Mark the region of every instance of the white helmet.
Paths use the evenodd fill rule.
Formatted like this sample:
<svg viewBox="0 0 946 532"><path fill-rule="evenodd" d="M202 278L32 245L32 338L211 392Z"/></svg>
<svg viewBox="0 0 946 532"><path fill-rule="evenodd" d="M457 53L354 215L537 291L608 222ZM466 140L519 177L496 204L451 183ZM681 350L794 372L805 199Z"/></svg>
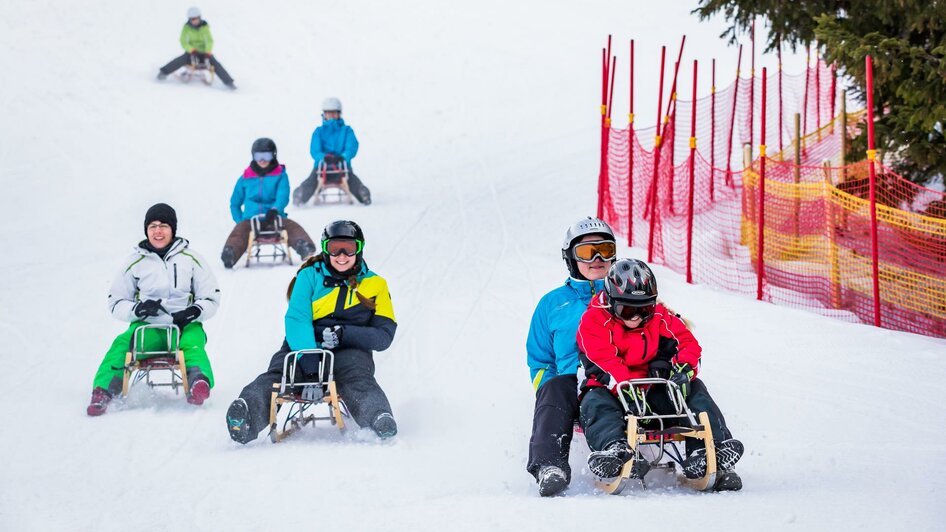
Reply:
<svg viewBox="0 0 946 532"><path fill-rule="evenodd" d="M342 103L338 98L334 97L328 97L323 101L322 106L322 112L331 111L336 111L340 113L342 112Z"/></svg>
<svg viewBox="0 0 946 532"><path fill-rule="evenodd" d="M197 7L190 7L187 12L187 17L188 19L199 18L202 16L200 9Z"/></svg>

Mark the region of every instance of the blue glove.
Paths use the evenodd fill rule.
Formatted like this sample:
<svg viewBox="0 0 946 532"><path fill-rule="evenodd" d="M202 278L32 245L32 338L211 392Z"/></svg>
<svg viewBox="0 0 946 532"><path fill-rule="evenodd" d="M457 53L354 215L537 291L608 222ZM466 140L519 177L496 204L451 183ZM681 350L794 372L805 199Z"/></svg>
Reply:
<svg viewBox="0 0 946 532"><path fill-rule="evenodd" d="M334 349L340 344L343 334L343 328L339 325L330 328L327 327L322 330L322 336L321 347L327 349Z"/></svg>
<svg viewBox="0 0 946 532"><path fill-rule="evenodd" d="M686 363L682 364L677 364L675 363L671 371L669 380L678 386L684 399L688 396L690 385L695 373L690 365Z"/></svg>

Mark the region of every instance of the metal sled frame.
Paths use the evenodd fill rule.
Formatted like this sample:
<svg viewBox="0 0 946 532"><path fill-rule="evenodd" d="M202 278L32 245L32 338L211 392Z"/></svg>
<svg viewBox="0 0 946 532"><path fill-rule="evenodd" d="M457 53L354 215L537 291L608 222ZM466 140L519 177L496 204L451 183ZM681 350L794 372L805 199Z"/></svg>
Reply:
<svg viewBox="0 0 946 532"><path fill-rule="evenodd" d="M334 355L332 351L323 349L291 351L285 356L280 384L273 384L270 413L270 438L273 443L277 443L303 427L310 424L314 426L316 421L328 421L342 431L345 427L344 417L350 417L344 404L338 396L334 379ZM320 356L318 380L309 382L296 382L296 368L300 356ZM318 386L322 391L322 397L314 401L301 398L301 389L305 386ZM322 403L328 404L329 416L317 416L313 414L306 414L307 408ZM277 412L280 406L288 403L290 409L281 430L277 420Z"/></svg>
<svg viewBox="0 0 946 532"><path fill-rule="evenodd" d="M640 458L640 446L651 445L658 447L657 457L650 462L652 467L675 469L675 464L682 464L683 458L676 445L688 438L702 439L705 444L707 465L706 474L701 478L692 480L680 475L681 482L688 487L701 491L713 489L717 469L715 447L707 413L701 412L697 418L688 406L678 386L669 380L658 378L645 378L621 382L617 386L617 393L626 413L628 443L636 458ZM664 415L650 414L637 416L632 412L645 412L646 403L637 396L638 391L647 394L651 385L663 385L677 413ZM633 466L633 460L629 460L623 467L619 476L611 481L599 480L595 482L599 488L610 494L619 494L629 481ZM664 420L680 420L686 419L691 427L664 427ZM656 430L647 430L639 425L644 420L656 420L660 427ZM634 410L627 402L625 391L633 396ZM660 463L665 454L673 461ZM664 453L667 448L670 452Z"/></svg>
<svg viewBox="0 0 946 532"><path fill-rule="evenodd" d="M181 330L175 325L161 324L146 324L135 328L130 350L126 354L122 386L122 397L127 397L130 386L143 380L152 388L159 387L171 387L177 394L179 388L183 388L185 396L189 393L189 386L184 355L180 347ZM166 332L167 350L143 351L145 335L148 329L162 330ZM170 371L171 379L169 383L157 383L151 380L152 371Z"/></svg>
<svg viewBox="0 0 946 532"><path fill-rule="evenodd" d="M349 169L347 161L343 161L340 168L329 170L325 161L320 161L318 169L318 183L315 191L312 197L313 204L340 204L344 203L351 204L355 204L355 199L348 185L349 173Z"/></svg>
<svg viewBox="0 0 946 532"><path fill-rule="evenodd" d="M283 261L291 265L293 264L291 249L288 242L288 235L280 217L275 220L275 227L268 229L263 229L264 214L253 216L250 221L251 229L248 242L246 264L248 268L255 257L258 264L261 258L271 258L272 262ZM270 246L271 253L263 253L263 246Z"/></svg>
<svg viewBox="0 0 946 532"><path fill-rule="evenodd" d="M199 74L203 74L200 79L207 85L212 85L215 77L215 70L209 60L199 61L194 61L193 56L191 61L177 76L180 81L184 83L188 83Z"/></svg>

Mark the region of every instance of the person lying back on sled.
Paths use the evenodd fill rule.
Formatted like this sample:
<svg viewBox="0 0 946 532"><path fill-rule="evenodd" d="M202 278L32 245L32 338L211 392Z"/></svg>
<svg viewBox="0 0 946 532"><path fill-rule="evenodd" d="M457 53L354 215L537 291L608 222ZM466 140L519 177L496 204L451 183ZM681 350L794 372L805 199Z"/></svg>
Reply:
<svg viewBox="0 0 946 532"><path fill-rule="evenodd" d="M307 203L317 188L319 175L323 167L328 171L343 169L347 164L348 172L348 187L354 197L364 205L369 205L371 201L370 191L352 171L351 161L357 155L359 144L353 130L342 118L342 104L338 98L330 97L324 100L322 106L322 125L314 130L310 143L310 154L314 161L314 167L308 178L293 192L293 203L299 205Z"/></svg>
<svg viewBox="0 0 946 532"><path fill-rule="evenodd" d="M236 224L227 239L221 254L221 260L226 268L231 268L247 249L251 227L251 219L255 216L265 214L264 228L270 229L280 222L287 232L289 244L304 261L316 251L314 242L301 225L288 218L285 209L288 204L290 186L285 166L280 164L277 158L277 148L275 142L268 138L260 138L255 140L251 147L252 160L236 182L230 200L231 217Z"/></svg>
<svg viewBox="0 0 946 532"><path fill-rule="evenodd" d="M88 416L103 415L112 397L121 392L125 360L135 329L144 324L175 324L181 330L180 347L184 354L190 390L187 402L200 406L207 398L215 382L205 347L207 337L201 324L216 313L220 298L220 290L206 260L190 248L188 240L176 236L177 219L175 210L162 202L148 209L144 222L145 238L124 262L108 293L108 309L116 319L131 322L130 326L113 341L95 375L91 402L87 409ZM168 349L165 333L148 329L144 339L144 350Z"/></svg>
<svg viewBox="0 0 946 532"><path fill-rule="evenodd" d="M392 343L397 326L386 280L368 268L363 258L365 239L361 229L354 221L338 220L327 225L322 234L321 253L303 263L288 288L289 303L285 316L285 339L280 349L272 357L267 370L242 389L239 399L232 401L227 413L227 427L232 440L245 444L257 438L260 431L268 427L273 385L281 381L285 356L292 351L321 348L334 351L334 378L339 396L345 403L352 417L360 427L371 428L382 440L396 435L397 428L388 399L375 378L373 351L385 351ZM317 357L303 355L297 361L305 377L319 376Z"/></svg>
<svg viewBox="0 0 946 532"><path fill-rule="evenodd" d="M190 7L187 12L188 21L183 26L180 37L180 43L185 52L159 69L158 79L162 80L182 67L194 63L208 61L213 68L215 73L227 87L232 90L236 89L234 81L223 66L213 54L213 40L208 23L202 17L200 9L196 7Z"/></svg>
<svg viewBox="0 0 946 532"><path fill-rule="evenodd" d="M678 385L688 406L697 415L706 411L710 420L719 472L729 474L725 485L717 484L716 489L741 489L741 481L732 469L743 453L743 444L732 437L722 413L698 376L702 348L682 319L657 301L657 283L653 272L642 260L620 259L612 265L605 279L604 290L592 299L580 322L577 338L586 379L580 385L580 421L591 453L588 459L589 469L600 478L616 478L627 461L635 458L628 444L623 406L616 396L618 384L631 379L652 377L668 379ZM688 479L703 478L707 468L705 444L702 440L687 438L683 473ZM666 393L646 394L646 403L652 413L672 415L675 411ZM637 459L631 477L642 478L650 466L645 459Z"/></svg>

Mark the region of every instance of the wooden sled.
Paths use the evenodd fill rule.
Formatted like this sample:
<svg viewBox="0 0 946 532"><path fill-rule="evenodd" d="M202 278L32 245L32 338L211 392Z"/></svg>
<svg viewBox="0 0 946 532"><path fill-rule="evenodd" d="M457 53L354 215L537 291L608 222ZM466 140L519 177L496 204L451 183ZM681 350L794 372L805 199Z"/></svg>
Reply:
<svg viewBox="0 0 946 532"><path fill-rule="evenodd" d="M215 70L208 60L194 60L193 57L191 62L180 70L175 76L183 83L189 83L193 78L198 78L206 85L212 85L215 77Z"/></svg>
<svg viewBox="0 0 946 532"><path fill-rule="evenodd" d="M130 387L137 382L144 380L149 387L171 387L177 394L182 387L186 398L189 393L189 386L184 355L180 347L180 339L181 333L177 325L159 324L146 324L135 328L130 350L126 354L122 386L122 398L127 397ZM166 331L166 341L167 349L154 351L144 351L144 342L146 331L150 329ZM170 382L155 382L150 378L153 371L166 371L170 373Z"/></svg>
<svg viewBox="0 0 946 532"><path fill-rule="evenodd" d="M344 430L347 408L343 411L343 403L337 392L336 384L333 379L334 355L331 351L322 349L292 351L285 356L280 384L273 384L270 413L270 438L273 443L278 443L293 433L308 425L315 426L316 421L328 421L340 430ZM301 356L320 356L318 379L314 381L296 382L297 362ZM320 404L327 404L328 415L322 416L307 413L307 409ZM289 411L280 428L277 415L282 405L288 405ZM313 396L304 396L303 389L308 387L314 387L319 391Z"/></svg>
<svg viewBox="0 0 946 532"><path fill-rule="evenodd" d="M681 472L677 476L682 484L698 491L713 490L717 471L715 447L707 413L701 412L697 419L687 405L677 385L669 380L657 378L646 378L627 381L618 384L617 388L618 396L626 412L628 444L635 456L640 457L640 451L642 446L655 446L657 457L650 461L651 469L668 469L672 471L684 460L677 446L683 444L687 438L701 439L705 443L707 466L705 475L699 479L687 479ZM677 413L662 415L654 414L634 415L634 412L644 412L646 407L637 394L639 386L664 386ZM612 480L596 480L596 485L608 494L620 494L631 481L631 476L634 460L630 460L624 464L619 476ZM661 427L656 430L648 430L640 425L644 420L656 420ZM664 428L665 420L680 421L686 419L689 423L689 427L672 426ZM628 391L634 399L634 409L628 404L624 390ZM632 479L642 487L646 487L642 479ZM671 460L663 461L664 456L669 456ZM665 453L668 448L673 450L669 453Z"/></svg>
<svg viewBox="0 0 946 532"><path fill-rule="evenodd" d="M291 266L293 262L291 248L289 244L287 231L283 225L281 217L277 217L274 228L264 226L265 215L259 214L250 219L251 229L248 239L246 266L249 267L254 258L259 265L261 259L271 259L271 263L286 262ZM269 252L264 252L268 246Z"/></svg>
<svg viewBox="0 0 946 532"><path fill-rule="evenodd" d="M329 169L327 164L323 161L320 161L318 169L318 181L316 189L312 197L312 204L354 204L355 200L354 196L350 190L348 182L349 176L349 170L347 162L342 162L340 166Z"/></svg>

